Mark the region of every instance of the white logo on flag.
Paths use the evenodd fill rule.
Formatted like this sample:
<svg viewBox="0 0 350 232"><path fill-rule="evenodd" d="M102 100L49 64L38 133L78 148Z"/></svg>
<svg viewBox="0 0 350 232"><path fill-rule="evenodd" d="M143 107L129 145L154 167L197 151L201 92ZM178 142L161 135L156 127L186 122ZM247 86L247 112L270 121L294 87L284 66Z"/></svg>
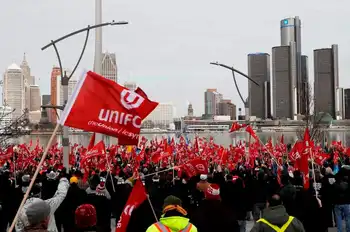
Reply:
<svg viewBox="0 0 350 232"><path fill-rule="evenodd" d="M125 108L129 110L135 108L137 108L143 103L144 99L144 98L132 91L125 89L121 92L121 103L124 107Z"/></svg>
<svg viewBox="0 0 350 232"><path fill-rule="evenodd" d="M197 164L196 167L198 171L203 172L205 171L205 168L203 164Z"/></svg>
<svg viewBox="0 0 350 232"><path fill-rule="evenodd" d="M124 214L131 216L132 213L135 207L135 205L127 205L124 210Z"/></svg>

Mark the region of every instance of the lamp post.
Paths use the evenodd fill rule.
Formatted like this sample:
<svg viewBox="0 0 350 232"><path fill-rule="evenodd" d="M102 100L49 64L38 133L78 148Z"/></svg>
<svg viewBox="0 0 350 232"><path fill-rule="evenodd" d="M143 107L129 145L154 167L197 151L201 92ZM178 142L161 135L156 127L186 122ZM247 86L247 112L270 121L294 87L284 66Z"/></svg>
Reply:
<svg viewBox="0 0 350 232"><path fill-rule="evenodd" d="M68 100L68 86L70 78L71 78L79 65L85 51L91 29L98 28L106 26L125 25L129 23L125 21L119 21L117 22L113 20L112 22L108 22L92 26L88 25L88 26L82 29L72 32L57 39L53 41L53 40L48 44L41 48L42 51L46 49L51 46L53 46L58 60L61 76L61 84L63 88L64 106L45 106L45 108L53 108L63 110ZM86 31L85 41L81 53L77 62L72 72L68 77L66 72L63 73L63 68L61 59L56 44L59 42L77 34L81 33ZM62 143L63 149L63 164L68 173L69 170L69 132L68 127L64 126L63 129Z"/></svg>
<svg viewBox="0 0 350 232"><path fill-rule="evenodd" d="M235 72L236 72L248 79L248 80L252 82L258 86L260 86L259 84L249 77L249 76L238 70L233 67L231 67L227 65L216 62L212 62L209 64L213 65L220 66L227 69L231 70L232 72L234 83L238 93L245 107L247 103L244 99L239 89L235 76Z"/></svg>

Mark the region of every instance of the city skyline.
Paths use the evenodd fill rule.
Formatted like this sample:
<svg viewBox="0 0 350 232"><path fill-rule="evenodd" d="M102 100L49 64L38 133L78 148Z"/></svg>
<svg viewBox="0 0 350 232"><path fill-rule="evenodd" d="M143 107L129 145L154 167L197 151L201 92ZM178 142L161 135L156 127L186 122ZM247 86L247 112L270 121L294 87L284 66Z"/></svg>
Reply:
<svg viewBox="0 0 350 232"><path fill-rule="evenodd" d="M255 17L229 14L229 10L212 4L208 1L201 1L202 10L196 13L196 17L192 18L197 2L188 3L181 17L172 13L171 9L181 9L182 2L166 4L157 0L149 4L120 3L106 0L103 4L103 21L118 20L127 20L131 24L124 27L107 27L103 29L103 49L115 53L118 70L118 82L134 81L145 90L152 99L163 102L172 101L176 107L179 115L186 115L188 99L192 104L196 115L204 114L203 91L209 87L220 88L220 92L240 108L244 108L235 90L230 72L213 68L207 63L218 60L227 64L232 64L241 71L248 73L246 58L247 54L253 52L265 52L271 54L271 48L280 44L279 21L291 15L298 15L302 21L302 53L309 57L309 77L311 86L313 86L313 49L328 48L332 44L339 44L339 87L350 88L346 77L350 75L350 68L346 65L350 60L347 52L350 48L347 42L350 36L344 30L347 15L345 11L346 4L341 2L336 5L329 4L325 1L317 2L317 9L326 11L330 18L320 19L314 16L319 12L310 7L314 4L298 1L287 9L273 1L263 4L257 1L253 3L259 10L251 8L251 4L244 3L241 7L250 11ZM74 2L62 1L58 4L41 1L42 6L37 12L40 17L33 17L30 4L24 3L20 5L12 2L5 2L1 17L12 22L19 31L13 30L13 25L3 25L4 31L11 31L11 36L5 38L1 47L4 55L0 59L0 70L4 71L13 62L20 65L24 51L33 73L36 77L42 94L50 93L50 75L52 66L57 64L54 51L41 52L40 48L51 40L77 29L94 24L94 2L88 3L81 1ZM62 53L64 69L71 69L75 62L84 39L82 35L60 44L59 49ZM94 51L93 35L88 45L87 51L77 72L78 77L82 69L93 69ZM237 80L244 97L248 97L248 82L238 75ZM65 10L65 19L60 19L50 13L53 8ZM264 27L254 27L254 30L245 30L258 18ZM23 20L36 27L24 27ZM9 8L14 9L13 15L6 11ZM233 3L222 1L229 8ZM155 86L170 86L166 88L156 88ZM321 28L328 27L327 33ZM21 35L26 33L26 40ZM81 14L82 10L88 14ZM65 8L68 3L71 7ZM242 17L246 18L243 23Z"/></svg>

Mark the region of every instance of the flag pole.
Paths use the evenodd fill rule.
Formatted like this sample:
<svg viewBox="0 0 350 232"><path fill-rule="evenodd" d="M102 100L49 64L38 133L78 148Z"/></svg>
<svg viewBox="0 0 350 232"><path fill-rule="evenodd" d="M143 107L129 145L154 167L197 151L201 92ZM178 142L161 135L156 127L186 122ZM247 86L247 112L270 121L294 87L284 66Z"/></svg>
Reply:
<svg viewBox="0 0 350 232"><path fill-rule="evenodd" d="M8 231L8 232L12 232L18 219L20 213L28 197L30 192L39 173L40 169L43 164L48 153L48 151L57 132L60 124L57 123L57 124L49 140L42 157L32 178L29 186L27 190L19 207L15 217Z"/></svg>

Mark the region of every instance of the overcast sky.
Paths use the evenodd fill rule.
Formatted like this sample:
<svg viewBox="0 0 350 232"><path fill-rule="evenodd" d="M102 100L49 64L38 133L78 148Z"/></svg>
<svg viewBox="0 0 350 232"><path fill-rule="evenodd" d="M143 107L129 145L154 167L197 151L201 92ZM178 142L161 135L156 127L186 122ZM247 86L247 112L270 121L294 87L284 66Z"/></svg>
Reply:
<svg viewBox="0 0 350 232"><path fill-rule="evenodd" d="M310 78L313 82L313 49L329 47L333 44L339 44L340 86L350 87L350 28L348 19L350 14L350 0L295 0L291 1L269 0L264 1L258 0L243 1L225 0L179 0L175 1L163 0L103 0L103 21L120 20L130 21L129 25L103 28L103 50L116 53L119 82L134 81L154 100L161 102L172 102L177 110L177 116L185 114L188 102L192 102L196 116L204 112L204 91L208 88L215 88L239 107L243 106L235 90L231 74L228 70L209 65L210 61L217 61L234 66L243 72L247 72L247 53L266 52L271 54L271 47L280 45L280 32L279 23L282 18L293 16L300 16L302 23L302 53L309 56ZM30 66L40 85L42 94L50 94L50 73L53 66L58 64L53 48L41 52L41 47L50 41L70 32L94 24L94 0L1 0L0 15L0 28L2 33L0 47L0 69L4 72L11 63L21 63L24 51ZM58 44L65 68L73 68L84 40L85 35L81 34ZM78 71L77 76L84 69L92 69L94 53L94 34L92 32L87 49ZM239 76L239 84L245 98L247 95L247 81Z"/></svg>

